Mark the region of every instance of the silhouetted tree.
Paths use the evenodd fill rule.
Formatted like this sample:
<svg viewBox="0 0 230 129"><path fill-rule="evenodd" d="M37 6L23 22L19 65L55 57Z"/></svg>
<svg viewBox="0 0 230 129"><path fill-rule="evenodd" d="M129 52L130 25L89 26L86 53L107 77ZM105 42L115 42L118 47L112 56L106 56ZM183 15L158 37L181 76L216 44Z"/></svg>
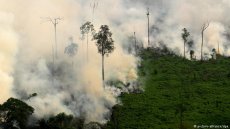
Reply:
<svg viewBox="0 0 230 129"><path fill-rule="evenodd" d="M185 57L185 46L188 40L188 38L190 34L185 27L182 31L183 31L182 36L184 43L184 59Z"/></svg>
<svg viewBox="0 0 230 129"><path fill-rule="evenodd" d="M0 122L4 124L9 125L9 127L13 127L13 126L15 122L18 123L19 127L22 129L24 129L27 123L27 121L29 117L34 111L33 107L32 107L28 105L22 101L14 98L10 98L4 103L0 106Z"/></svg>
<svg viewBox="0 0 230 129"><path fill-rule="evenodd" d="M96 44L98 48L98 52L102 55L102 75L103 87L105 87L104 80L104 56L107 55L107 56L114 51L114 42L112 38L112 33L110 31L109 27L106 25L102 25L100 28L99 32L94 35L93 39L96 40Z"/></svg>
<svg viewBox="0 0 230 129"><path fill-rule="evenodd" d="M190 59L193 60L194 54L194 50L190 50Z"/></svg>
<svg viewBox="0 0 230 129"><path fill-rule="evenodd" d="M93 24L90 22L88 21L80 27L80 30L83 37L82 36L83 40L85 35L87 36L87 62L88 60L88 36L90 32L91 32L93 36L95 32Z"/></svg>
<svg viewBox="0 0 230 129"><path fill-rule="evenodd" d="M212 59L214 59L215 61L216 57L216 49L214 47L212 50L212 54L211 55Z"/></svg>

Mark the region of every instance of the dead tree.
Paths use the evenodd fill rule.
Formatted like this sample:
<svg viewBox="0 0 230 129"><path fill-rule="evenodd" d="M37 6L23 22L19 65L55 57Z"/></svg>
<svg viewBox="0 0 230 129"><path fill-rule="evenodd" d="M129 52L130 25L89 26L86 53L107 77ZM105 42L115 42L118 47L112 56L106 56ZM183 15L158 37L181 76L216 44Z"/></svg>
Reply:
<svg viewBox="0 0 230 129"><path fill-rule="evenodd" d="M136 36L136 32L134 32L134 41L135 53L137 56L137 43Z"/></svg>
<svg viewBox="0 0 230 129"><path fill-rule="evenodd" d="M52 45L52 58L53 62L52 73L52 83L54 86L54 79L55 67L54 69L55 65L55 57L57 59L58 58L58 54L57 49L58 48L57 45L57 24L58 24L60 20L61 20L63 19L59 17L55 18L52 18L49 17L45 18L41 18L44 19L46 21L51 22L54 26L54 43Z"/></svg>
<svg viewBox="0 0 230 129"><path fill-rule="evenodd" d="M150 13L149 12L149 8L148 7L147 12L146 16L147 14L148 24L148 47L150 47L150 38L149 40L150 35L149 24L149 17Z"/></svg>
<svg viewBox="0 0 230 129"><path fill-rule="evenodd" d="M202 38L201 51L201 62L203 59L203 48L204 36L204 32L209 26L209 22L205 23L204 23L201 30L202 30L201 33Z"/></svg>
<svg viewBox="0 0 230 129"><path fill-rule="evenodd" d="M58 50L57 39L57 25L58 25L60 20L61 20L63 19L59 17L55 18L51 19L53 18L48 17L47 20L51 22L54 26L54 42L55 40L54 44L55 43L54 47L55 45L55 50L52 50L55 52L55 56L56 60L58 58L58 54L57 50L58 52L57 48Z"/></svg>
<svg viewBox="0 0 230 129"><path fill-rule="evenodd" d="M98 0L93 0L91 4L90 2L91 9L92 7L92 21L91 21L93 24L94 18L95 11L98 6Z"/></svg>
<svg viewBox="0 0 230 129"><path fill-rule="evenodd" d="M219 42L218 43L218 50L217 54L220 55L220 51Z"/></svg>

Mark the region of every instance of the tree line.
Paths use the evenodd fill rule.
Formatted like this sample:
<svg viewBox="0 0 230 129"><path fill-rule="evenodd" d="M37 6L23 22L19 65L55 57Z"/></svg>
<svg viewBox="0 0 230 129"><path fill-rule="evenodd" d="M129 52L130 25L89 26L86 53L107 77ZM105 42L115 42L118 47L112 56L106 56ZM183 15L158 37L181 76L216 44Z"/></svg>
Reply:
<svg viewBox="0 0 230 129"><path fill-rule="evenodd" d="M72 115L68 115L64 113L60 113L56 115L48 117L49 118L36 119L36 123L30 124L29 118L30 119L33 117L31 116L34 112L34 108L22 101L18 99L13 98L9 98L8 100L1 105L0 106L0 129L81 129L96 128L103 129L104 127L100 124L96 122L91 122L87 124L85 124L85 119L81 117L75 117Z"/></svg>

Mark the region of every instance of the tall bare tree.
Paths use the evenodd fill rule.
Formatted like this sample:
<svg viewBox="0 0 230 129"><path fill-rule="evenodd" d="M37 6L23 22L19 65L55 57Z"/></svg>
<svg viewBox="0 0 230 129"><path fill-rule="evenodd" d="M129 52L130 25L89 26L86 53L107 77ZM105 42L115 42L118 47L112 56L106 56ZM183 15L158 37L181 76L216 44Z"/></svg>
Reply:
<svg viewBox="0 0 230 129"><path fill-rule="evenodd" d="M94 20L94 15L96 8L97 10L98 4L98 0L93 0L90 4L90 5L92 9L92 24Z"/></svg>
<svg viewBox="0 0 230 129"><path fill-rule="evenodd" d="M190 34L185 27L182 31L183 31L182 36L184 43L184 59L185 57L185 46L188 40L188 38Z"/></svg>
<svg viewBox="0 0 230 129"><path fill-rule="evenodd" d="M204 38L204 34L205 30L209 27L209 22L205 23L204 23L201 29L202 42L201 47L201 62L203 59L203 46Z"/></svg>
<svg viewBox="0 0 230 129"><path fill-rule="evenodd" d="M109 27L106 25L102 25L100 28L99 32L94 35L93 39L96 40L96 44L98 48L98 52L101 54L102 58L102 76L103 86L105 89L104 74L104 56L107 55L107 56L114 51L115 47L114 46L114 40L112 38L112 33L110 31Z"/></svg>
<svg viewBox="0 0 230 129"><path fill-rule="evenodd" d="M150 13L149 12L149 8L147 8L147 12L146 16L147 14L148 26L148 47L150 47L150 37L149 39L150 35L150 31L149 26L150 22L149 21L149 17Z"/></svg>
<svg viewBox="0 0 230 129"><path fill-rule="evenodd" d="M57 25L59 24L60 20L61 20L63 19L59 17L55 18L51 19L53 18L48 17L47 20L51 22L54 26L54 39L55 43L54 41L55 45L54 44L55 48L55 50L53 46L53 49L54 53L55 51L55 57L57 60L58 56L58 50L57 37Z"/></svg>
<svg viewBox="0 0 230 129"><path fill-rule="evenodd" d="M134 32L134 43L135 53L137 56L137 45L136 32Z"/></svg>
<svg viewBox="0 0 230 129"><path fill-rule="evenodd" d="M93 36L95 32L93 24L90 22L88 21L80 27L81 33L84 39L85 35L87 36L87 62L88 60L88 37L90 32L91 32Z"/></svg>
<svg viewBox="0 0 230 129"><path fill-rule="evenodd" d="M54 43L52 45L52 58L53 62L52 73L52 82L53 86L55 84L54 81L54 77L55 71L54 73L55 69L55 58L57 61L58 55L58 50L57 35L57 26L61 20L62 20L64 19L59 17L53 18L48 17L46 18L41 18L44 20L52 23L54 27Z"/></svg>

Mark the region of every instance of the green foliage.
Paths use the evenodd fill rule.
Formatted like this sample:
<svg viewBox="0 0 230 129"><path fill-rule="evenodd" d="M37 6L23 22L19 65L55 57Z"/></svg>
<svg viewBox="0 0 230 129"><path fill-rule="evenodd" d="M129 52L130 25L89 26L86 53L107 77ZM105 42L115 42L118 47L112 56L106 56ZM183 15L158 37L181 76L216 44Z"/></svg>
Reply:
<svg viewBox="0 0 230 129"><path fill-rule="evenodd" d="M193 129L193 125L230 125L230 102L229 104L230 96L230 81L229 76L230 66L230 58L222 57L221 56L216 60L212 60L204 62L200 62L187 60L169 53L166 54L157 49L149 49L141 52L140 56L142 60L138 73L139 73L139 80L141 80L145 88L145 92L141 94L125 94L121 96L122 106L116 105L113 109L111 120L107 125L106 129L175 129L180 128L180 120L182 120L182 125L181 128L188 129ZM182 113L182 119L181 118Z"/></svg>
<svg viewBox="0 0 230 129"><path fill-rule="evenodd" d="M112 33L110 31L109 27L106 25L102 25L100 28L99 32L94 35L93 39L96 40L96 44L98 49L98 51L102 56L102 77L103 87L105 87L104 76L105 76L104 73L104 55L108 55L107 56L114 51L115 47L114 46L114 42L112 38Z"/></svg>
<svg viewBox="0 0 230 129"><path fill-rule="evenodd" d="M111 80L113 79L109 80L105 83L109 86L113 86L117 88L122 89L122 87L126 86L125 85L122 81L116 80Z"/></svg>
<svg viewBox="0 0 230 129"><path fill-rule="evenodd" d="M86 33L88 36L89 32L92 32L93 35L95 32L95 30L93 24L91 22L87 21L87 22L83 24L80 28L81 34L83 35L83 39Z"/></svg>
<svg viewBox="0 0 230 129"><path fill-rule="evenodd" d="M71 115L67 115L64 113L60 113L55 116L49 118L48 120L42 119L39 121L40 128L45 129L83 129L84 121L84 119L76 118Z"/></svg>
<svg viewBox="0 0 230 129"><path fill-rule="evenodd" d="M20 128L25 128L27 121L29 117L34 111L34 109L33 108L22 101L14 98L10 98L4 103L0 106L0 117L1 123L11 125L9 126L13 126L13 122L15 122L15 121L19 124Z"/></svg>
<svg viewBox="0 0 230 129"><path fill-rule="evenodd" d="M96 40L96 44L98 48L98 52L103 56L106 54L107 55L110 53L112 53L115 47L114 46L114 42L112 38L112 33L110 31L109 27L106 25L102 25L100 28L99 32L94 35L93 39Z"/></svg>

